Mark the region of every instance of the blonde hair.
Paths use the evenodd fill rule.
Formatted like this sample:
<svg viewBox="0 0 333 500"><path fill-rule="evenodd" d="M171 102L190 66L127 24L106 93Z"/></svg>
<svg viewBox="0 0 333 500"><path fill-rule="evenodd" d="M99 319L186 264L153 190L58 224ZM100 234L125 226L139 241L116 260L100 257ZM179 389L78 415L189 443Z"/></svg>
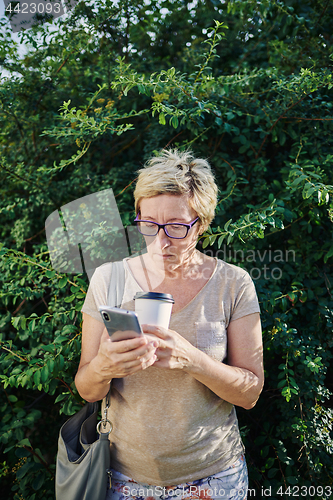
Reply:
<svg viewBox="0 0 333 500"><path fill-rule="evenodd" d="M190 151L182 152L176 149L162 150L159 155L150 159L143 168L138 171L139 174L134 193L136 215L140 210L140 201L144 198L148 198L162 194L182 195L185 194L189 196L189 205L198 215L203 228L205 231L214 218L218 191L210 165L205 159L196 159Z"/></svg>

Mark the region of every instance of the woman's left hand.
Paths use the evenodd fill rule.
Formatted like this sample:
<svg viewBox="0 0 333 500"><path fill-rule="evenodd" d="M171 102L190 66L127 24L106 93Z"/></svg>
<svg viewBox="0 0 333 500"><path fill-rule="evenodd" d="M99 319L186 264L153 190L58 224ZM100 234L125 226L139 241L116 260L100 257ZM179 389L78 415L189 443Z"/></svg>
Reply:
<svg viewBox="0 0 333 500"><path fill-rule="evenodd" d="M143 332L152 340L157 341L159 345L156 349L155 353L158 359L153 365L161 368L178 369L189 369L193 362L193 359L197 350L194 346L175 331L151 325L142 325Z"/></svg>

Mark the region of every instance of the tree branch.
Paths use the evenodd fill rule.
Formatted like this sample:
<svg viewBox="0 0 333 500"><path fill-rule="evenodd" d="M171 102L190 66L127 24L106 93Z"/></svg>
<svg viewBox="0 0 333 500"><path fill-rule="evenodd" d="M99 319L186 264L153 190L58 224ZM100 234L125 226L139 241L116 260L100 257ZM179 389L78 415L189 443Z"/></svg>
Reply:
<svg viewBox="0 0 333 500"><path fill-rule="evenodd" d="M49 468L48 464L36 453L32 447L29 447L25 445L22 447L29 452L38 459L40 463L44 466L51 476L54 477L54 475L50 469Z"/></svg>

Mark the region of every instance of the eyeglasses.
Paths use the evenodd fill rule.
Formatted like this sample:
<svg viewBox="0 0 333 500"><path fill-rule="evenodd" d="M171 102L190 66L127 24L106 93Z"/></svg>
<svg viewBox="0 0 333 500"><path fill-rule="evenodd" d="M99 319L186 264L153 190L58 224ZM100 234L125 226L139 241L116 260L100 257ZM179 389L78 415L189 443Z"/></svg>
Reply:
<svg viewBox="0 0 333 500"><path fill-rule="evenodd" d="M199 219L199 216L195 220L188 224L179 223L175 223L159 224L155 222L144 220L140 220L137 215L134 221L136 223L138 231L145 236L156 236L162 227L167 236L174 239L183 239L187 236L190 229Z"/></svg>

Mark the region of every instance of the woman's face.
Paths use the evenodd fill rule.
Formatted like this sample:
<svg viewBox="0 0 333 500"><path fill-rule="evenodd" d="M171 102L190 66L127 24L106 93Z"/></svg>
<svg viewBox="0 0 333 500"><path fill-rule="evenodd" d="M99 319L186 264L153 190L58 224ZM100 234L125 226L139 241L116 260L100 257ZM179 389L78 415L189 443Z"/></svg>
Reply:
<svg viewBox="0 0 333 500"><path fill-rule="evenodd" d="M191 227L185 239L176 239L168 237L162 228L155 237L145 237L148 254L158 268L170 271L191 261L192 255L195 249L200 228L199 220L195 225ZM164 194L149 198L145 198L140 201L140 219L160 223L158 224L175 223L182 223L189 224L197 218L196 212L189 206L187 195L174 195Z"/></svg>

